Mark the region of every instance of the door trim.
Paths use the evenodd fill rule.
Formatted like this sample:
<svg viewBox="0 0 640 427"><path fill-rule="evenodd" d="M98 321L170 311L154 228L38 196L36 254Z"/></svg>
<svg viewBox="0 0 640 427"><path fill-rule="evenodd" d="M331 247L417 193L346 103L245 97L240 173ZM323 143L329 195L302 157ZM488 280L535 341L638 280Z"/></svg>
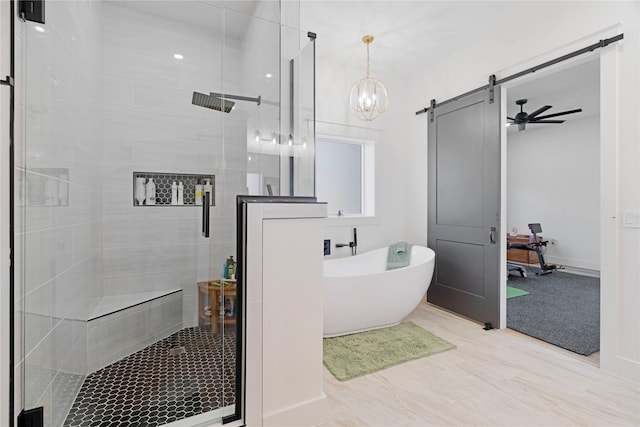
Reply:
<svg viewBox="0 0 640 427"><path fill-rule="evenodd" d="M600 368L625 378L638 378L640 374L640 365L636 362L618 354L619 328L620 324L617 315L617 302L620 297L618 264L621 221L618 217L619 207L618 155L621 138L617 121L620 95L618 62L623 41L597 50L591 55L598 55L600 63L600 185L601 189L600 214L600 284L601 288L600 307ZM614 25L589 36L525 62L536 62L557 56L593 37L609 37L622 31L622 25ZM501 311L505 317L500 326L506 328L506 274L501 280ZM501 162L501 173L505 182L500 184L506 186L506 152L503 151ZM502 192L501 202L502 220L506 222L506 192ZM504 137L502 143L506 144L506 112L501 117ZM554 67L555 70L572 65L580 58ZM506 91L514 83L503 86L502 99L506 102ZM506 272L506 254L501 259L501 270ZM603 187L614 191L602 192ZM505 246L505 242L500 243Z"/></svg>

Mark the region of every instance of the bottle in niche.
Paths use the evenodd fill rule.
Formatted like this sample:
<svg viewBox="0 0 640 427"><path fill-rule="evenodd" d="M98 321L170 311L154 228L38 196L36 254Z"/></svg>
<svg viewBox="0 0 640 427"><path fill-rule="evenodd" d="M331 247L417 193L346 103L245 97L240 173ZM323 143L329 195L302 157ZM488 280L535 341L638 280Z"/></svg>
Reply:
<svg viewBox="0 0 640 427"><path fill-rule="evenodd" d="M175 181L174 181L171 186L171 205L177 205L178 203L178 187Z"/></svg>
<svg viewBox="0 0 640 427"><path fill-rule="evenodd" d="M212 205L213 205L213 197L211 181L210 179L205 179L205 183L203 186L203 198L205 193L209 193L209 204Z"/></svg>
<svg viewBox="0 0 640 427"><path fill-rule="evenodd" d="M155 205L156 203L156 186L154 182L153 183L153 178L149 178L147 183L146 186L146 195L145 204L148 205Z"/></svg>
<svg viewBox="0 0 640 427"><path fill-rule="evenodd" d="M178 186L177 187L177 204L180 205L184 205L184 187L183 182L179 182Z"/></svg>
<svg viewBox="0 0 640 427"><path fill-rule="evenodd" d="M194 195L195 205L202 205L203 187L203 186L199 181L195 186L195 190Z"/></svg>
<svg viewBox="0 0 640 427"><path fill-rule="evenodd" d="M145 183L145 178L143 177L136 177L135 199L136 199L138 205L143 205L146 198Z"/></svg>

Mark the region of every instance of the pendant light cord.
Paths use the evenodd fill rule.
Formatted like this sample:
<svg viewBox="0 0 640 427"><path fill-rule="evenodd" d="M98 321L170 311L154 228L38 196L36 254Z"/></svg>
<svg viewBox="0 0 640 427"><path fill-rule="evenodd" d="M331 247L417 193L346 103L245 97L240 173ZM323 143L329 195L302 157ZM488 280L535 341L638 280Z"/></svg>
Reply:
<svg viewBox="0 0 640 427"><path fill-rule="evenodd" d="M370 53L369 52L369 43L366 44L367 52L367 78L371 77L370 76L370 71L369 73L370 68L370 64L369 57Z"/></svg>

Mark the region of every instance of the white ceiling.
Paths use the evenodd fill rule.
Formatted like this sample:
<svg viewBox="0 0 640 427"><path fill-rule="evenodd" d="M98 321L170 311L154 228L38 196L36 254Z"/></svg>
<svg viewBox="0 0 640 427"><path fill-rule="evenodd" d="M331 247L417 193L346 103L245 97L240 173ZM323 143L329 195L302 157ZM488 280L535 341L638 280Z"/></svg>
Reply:
<svg viewBox="0 0 640 427"><path fill-rule="evenodd" d="M407 76L432 65L463 50L511 49L518 48L521 40L531 41L531 34L539 33L536 18L554 11L550 3L523 1L439 1L425 0L403 1L357 1L301 0L301 29L317 32L318 36L317 49L319 58L330 57L339 63L352 64L364 63L366 51L361 39L364 34L374 34L375 40L371 46L372 74L390 73L394 75ZM535 52L535 47L530 43L523 47ZM523 15L532 19L522 19Z"/></svg>
<svg viewBox="0 0 640 427"><path fill-rule="evenodd" d="M538 27L540 22L545 22L545 15L554 14L554 3L535 1L437 1L425 0L403 1L349 1L301 0L301 28L318 33L316 45L317 61L328 60L347 66L362 67L366 71L366 47L361 40L363 35L372 34L376 38L370 47L371 75L384 80L387 75L399 78L415 77L422 71L427 79L429 71L453 55L468 57L470 64L481 55L492 53L498 59L500 50L520 49L527 53L522 58L530 58L545 52L537 51L535 40L544 35L544 30ZM570 67L564 67L555 73L537 72L538 78L526 79L526 83L512 84L508 91L508 112L511 117L520 110L514 100L525 98L529 100L524 110L531 112L544 105L553 105L547 114L583 107L583 112L564 117L569 121L599 114L599 75L598 60ZM497 60L495 72L510 64L500 64ZM557 10L556 20L562 21L561 11ZM558 126L540 124L536 127Z"/></svg>
<svg viewBox="0 0 640 427"><path fill-rule="evenodd" d="M525 49L529 58L541 53L536 51L535 40L544 34L539 26L546 16L554 12L554 2L532 1L470 1L448 0L444 1L422 0L405 1L385 0L362 1L300 0L300 26L303 31L312 31L317 34L316 53L318 61L326 60L347 66L366 68L366 48L361 39L364 34L373 34L375 39L371 46L371 74L383 80L387 77L404 78L415 76L422 71L427 76L429 70L454 55L468 55L470 59L489 51L498 52L504 49ZM538 78L509 89L508 114L513 117L519 109L514 103L516 99L529 99L525 111L532 111L543 105L553 105L547 114L582 107L584 112L569 116L572 120L598 114L598 73L597 60L590 63L568 68L551 75ZM211 6L235 10L243 15L253 14L259 1L232 0L224 1L211 0L135 1L109 0L152 14L208 28L219 14ZM241 39L249 19L245 24L237 23L226 29ZM495 72L506 65L497 63ZM557 9L557 15L561 15L562 9Z"/></svg>

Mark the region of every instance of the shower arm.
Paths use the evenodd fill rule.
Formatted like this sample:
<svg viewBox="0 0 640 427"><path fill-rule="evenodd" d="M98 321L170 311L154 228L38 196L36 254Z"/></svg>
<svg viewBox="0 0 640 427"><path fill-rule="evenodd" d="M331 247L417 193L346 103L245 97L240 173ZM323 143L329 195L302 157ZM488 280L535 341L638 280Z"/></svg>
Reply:
<svg viewBox="0 0 640 427"><path fill-rule="evenodd" d="M238 100L243 101L254 102L258 104L256 105L261 105L262 100L261 99L261 95L256 98L241 96L225 94L210 92L210 96L219 98L224 100L227 99Z"/></svg>
<svg viewBox="0 0 640 427"><path fill-rule="evenodd" d="M256 98L241 96L225 94L210 92L210 96L215 97L222 99L237 100L243 101L254 102L259 106L262 104L277 106L281 105L277 102L267 100L263 100L261 96L259 96Z"/></svg>

